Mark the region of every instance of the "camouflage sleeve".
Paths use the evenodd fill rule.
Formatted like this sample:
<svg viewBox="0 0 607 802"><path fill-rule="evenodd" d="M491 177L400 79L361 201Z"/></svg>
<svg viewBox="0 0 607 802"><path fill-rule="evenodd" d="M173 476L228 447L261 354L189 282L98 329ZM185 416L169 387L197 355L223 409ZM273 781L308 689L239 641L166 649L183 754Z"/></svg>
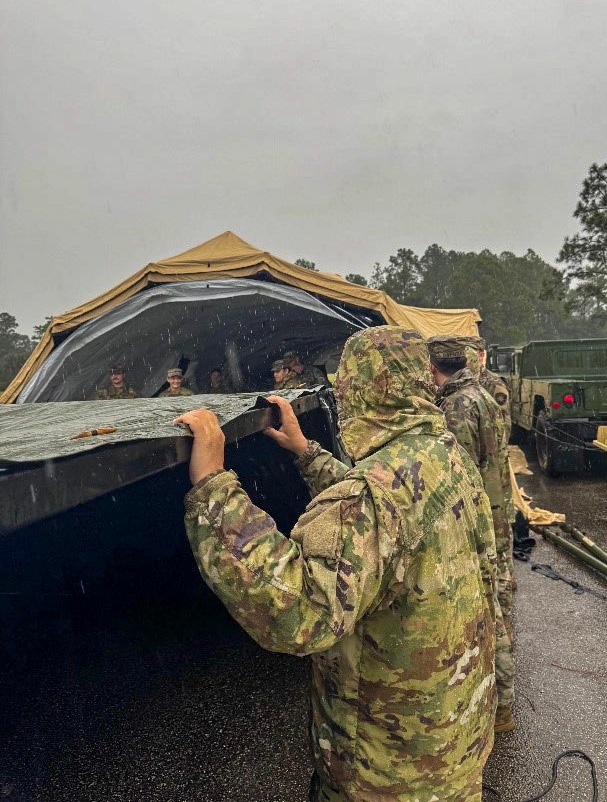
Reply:
<svg viewBox="0 0 607 802"><path fill-rule="evenodd" d="M509 510L507 499L504 492L503 468L500 462L501 456L495 452L486 457L480 469L485 489L491 505L495 533L496 547L498 554L508 551L510 546L510 533Z"/></svg>
<svg viewBox="0 0 607 802"><path fill-rule="evenodd" d="M107 400L108 398L108 393L106 389L98 389L96 393L96 400Z"/></svg>
<svg viewBox="0 0 607 802"><path fill-rule="evenodd" d="M476 407L472 405L466 405L461 402L466 400L458 398L453 403L449 396L441 406L446 418L447 428L454 434L459 445L465 449L477 467L481 464L481 444L479 434L479 422Z"/></svg>
<svg viewBox="0 0 607 802"><path fill-rule="evenodd" d="M512 425L511 421L510 404L510 391L505 381L500 379L494 389L493 396L500 409L502 417L505 433L505 442L508 443L510 437Z"/></svg>
<svg viewBox="0 0 607 802"><path fill-rule="evenodd" d="M335 458L332 454L321 447L317 442L310 440L304 454L297 458L295 462L307 486L312 498L344 477L348 470L348 467Z"/></svg>
<svg viewBox="0 0 607 802"><path fill-rule="evenodd" d="M461 457L468 476L477 493L475 502L479 511L477 522L474 532L475 543L486 596L495 621L495 602L498 593L497 570L497 553L492 511L488 498L485 492L481 475L473 461L464 449L460 448Z"/></svg>
<svg viewBox="0 0 607 802"><path fill-rule="evenodd" d="M366 484L360 480L339 481L312 501L296 525L289 540L278 532L274 520L253 504L232 472L221 471L198 484L186 495L186 531L203 578L245 630L263 647L270 650L302 655L325 650L351 631L378 594L381 581L379 535L374 508Z"/></svg>

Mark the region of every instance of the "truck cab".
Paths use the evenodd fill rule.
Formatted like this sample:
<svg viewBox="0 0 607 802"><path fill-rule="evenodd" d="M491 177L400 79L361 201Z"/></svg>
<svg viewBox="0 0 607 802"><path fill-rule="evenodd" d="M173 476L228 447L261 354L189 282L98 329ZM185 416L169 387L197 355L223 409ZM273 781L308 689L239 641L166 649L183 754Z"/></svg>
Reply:
<svg viewBox="0 0 607 802"><path fill-rule="evenodd" d="M607 425L607 339L581 339L573 340L532 341L519 348L504 349L496 346L492 348L492 361L508 379L511 386L511 413L515 436L535 435L538 460L541 470L549 475L582 470L607 463L605 455L593 445L599 427Z"/></svg>

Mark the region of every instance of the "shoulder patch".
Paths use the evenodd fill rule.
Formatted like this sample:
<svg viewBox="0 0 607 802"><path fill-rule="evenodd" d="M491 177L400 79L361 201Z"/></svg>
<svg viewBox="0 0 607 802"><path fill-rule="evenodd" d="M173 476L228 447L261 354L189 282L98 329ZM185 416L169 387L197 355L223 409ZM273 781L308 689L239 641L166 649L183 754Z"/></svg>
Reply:
<svg viewBox="0 0 607 802"><path fill-rule="evenodd" d="M357 501L365 490L366 484L359 479L345 479L327 488L319 494L311 501L291 532L291 539L301 543L304 557L319 557L327 559L335 559L341 547L341 522L342 510L349 507Z"/></svg>
<svg viewBox="0 0 607 802"><path fill-rule="evenodd" d="M347 499L357 497L362 493L366 486L364 480L357 478L345 478L340 481L336 482L314 497L308 506L308 509L319 502Z"/></svg>
<svg viewBox="0 0 607 802"><path fill-rule="evenodd" d="M495 395L495 400L498 404L503 405L507 402L508 398L507 394L503 392L497 392Z"/></svg>

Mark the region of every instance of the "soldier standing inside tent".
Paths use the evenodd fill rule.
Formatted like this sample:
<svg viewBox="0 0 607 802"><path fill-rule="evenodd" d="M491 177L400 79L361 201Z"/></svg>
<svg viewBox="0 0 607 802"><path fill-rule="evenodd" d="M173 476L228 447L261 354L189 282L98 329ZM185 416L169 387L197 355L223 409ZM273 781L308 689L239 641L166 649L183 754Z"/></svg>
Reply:
<svg viewBox="0 0 607 802"><path fill-rule="evenodd" d="M138 398L140 394L127 383L125 367L121 364L113 364L110 369L110 374L109 381L105 388L99 389L96 396L98 400L131 399Z"/></svg>
<svg viewBox="0 0 607 802"><path fill-rule="evenodd" d="M304 364L301 359L297 351L292 350L284 353L283 359L291 371L295 376L299 387L314 387L319 385L326 384L326 380L319 369L313 366Z"/></svg>
<svg viewBox="0 0 607 802"><path fill-rule="evenodd" d="M287 365L283 359L277 359L272 364L271 371L274 378L274 391L277 391L285 389L292 389L284 387L291 376L291 373Z"/></svg>
<svg viewBox="0 0 607 802"><path fill-rule="evenodd" d="M220 368L214 368L210 371L209 378L209 386L207 392L213 394L228 394L233 392L232 388L228 380L224 378Z"/></svg>
<svg viewBox="0 0 607 802"><path fill-rule="evenodd" d="M511 607L512 603L508 557L511 531L503 488L505 477L509 480L503 425L499 409L493 400L480 386L466 365L466 349L458 337L435 336L428 340L432 374L438 389L436 402L445 415L447 426L478 467L491 505L495 533L498 569L498 596L496 630L496 674L498 693L498 708L495 725L495 732L506 732L514 729L515 724L511 710L514 697L514 663L512 653Z"/></svg>
<svg viewBox="0 0 607 802"><path fill-rule="evenodd" d="M193 395L191 390L182 386L183 378L183 371L179 368L172 368L167 371L167 381L170 387L159 394L159 397L172 397L189 396Z"/></svg>
<svg viewBox="0 0 607 802"><path fill-rule="evenodd" d="M490 507L475 466L445 427L444 417L435 405L427 348L419 334L387 325L358 332L345 345L334 384L342 439L356 466L349 468L303 434L290 404L279 396L269 397L281 410L281 426L265 433L295 456L295 461L310 490L313 499L286 539L270 516L251 502L234 473L224 470L224 438L215 415L207 410L191 411L175 420L189 425L195 435L189 472L194 486L186 498L186 530L201 573L232 614L258 643L269 650L312 656L312 738L316 769L309 798L315 802L350 802L375 799L391 802L438 799L453 802L481 802L482 769L492 746L495 705L494 650L494 558L485 548L493 539Z"/></svg>

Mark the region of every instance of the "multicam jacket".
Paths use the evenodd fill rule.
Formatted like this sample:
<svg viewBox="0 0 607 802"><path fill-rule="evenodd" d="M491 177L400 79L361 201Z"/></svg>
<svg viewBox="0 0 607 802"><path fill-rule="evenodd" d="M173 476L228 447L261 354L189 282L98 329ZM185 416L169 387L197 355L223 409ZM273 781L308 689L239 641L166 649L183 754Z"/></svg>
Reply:
<svg viewBox="0 0 607 802"><path fill-rule="evenodd" d="M312 654L312 738L320 787L315 798L327 802L481 802L481 771L492 746L495 699L493 606L494 558L487 550L493 539L490 508L475 466L444 427L442 415L433 404L426 347L419 335L392 326L361 331L347 342L335 382L343 442L357 464L350 470L312 441L297 463L313 498L287 540L266 513L253 505L232 472L220 471L205 478L186 496L186 529L202 575L240 624L265 648L299 655Z"/></svg>
<svg viewBox="0 0 607 802"><path fill-rule="evenodd" d="M510 391L506 382L502 377L483 366L480 371L479 383L489 394L499 406L504 425L506 442L509 440L512 426L511 420L510 401Z"/></svg>
<svg viewBox="0 0 607 802"><path fill-rule="evenodd" d="M133 399L139 397L139 394L131 387L125 383L122 387L118 388L114 387L111 383L104 388L98 390L96 396L97 400Z"/></svg>
<svg viewBox="0 0 607 802"><path fill-rule="evenodd" d="M319 369L310 365L305 365L304 370L298 377L301 382L303 382L305 387L313 387L326 384L327 380Z"/></svg>
<svg viewBox="0 0 607 802"><path fill-rule="evenodd" d="M289 371L288 375L276 386L275 385L275 390L279 390L298 389L303 388L307 386L302 378L297 374L293 371Z"/></svg>
<svg viewBox="0 0 607 802"><path fill-rule="evenodd" d="M467 345L465 348L467 360L467 367L471 372L473 376L479 383L489 394L499 406L504 426L505 439L506 445L510 437L511 429L510 396L510 391L504 379L498 375L489 370L481 363L477 349L473 346Z"/></svg>
<svg viewBox="0 0 607 802"><path fill-rule="evenodd" d="M484 487L491 504L498 553L509 549L511 539L507 490L510 486L510 477L503 425L499 409L494 401L481 387L467 367L456 373L440 387L435 400L445 415L448 429L454 434L460 446L464 448L480 471Z"/></svg>

